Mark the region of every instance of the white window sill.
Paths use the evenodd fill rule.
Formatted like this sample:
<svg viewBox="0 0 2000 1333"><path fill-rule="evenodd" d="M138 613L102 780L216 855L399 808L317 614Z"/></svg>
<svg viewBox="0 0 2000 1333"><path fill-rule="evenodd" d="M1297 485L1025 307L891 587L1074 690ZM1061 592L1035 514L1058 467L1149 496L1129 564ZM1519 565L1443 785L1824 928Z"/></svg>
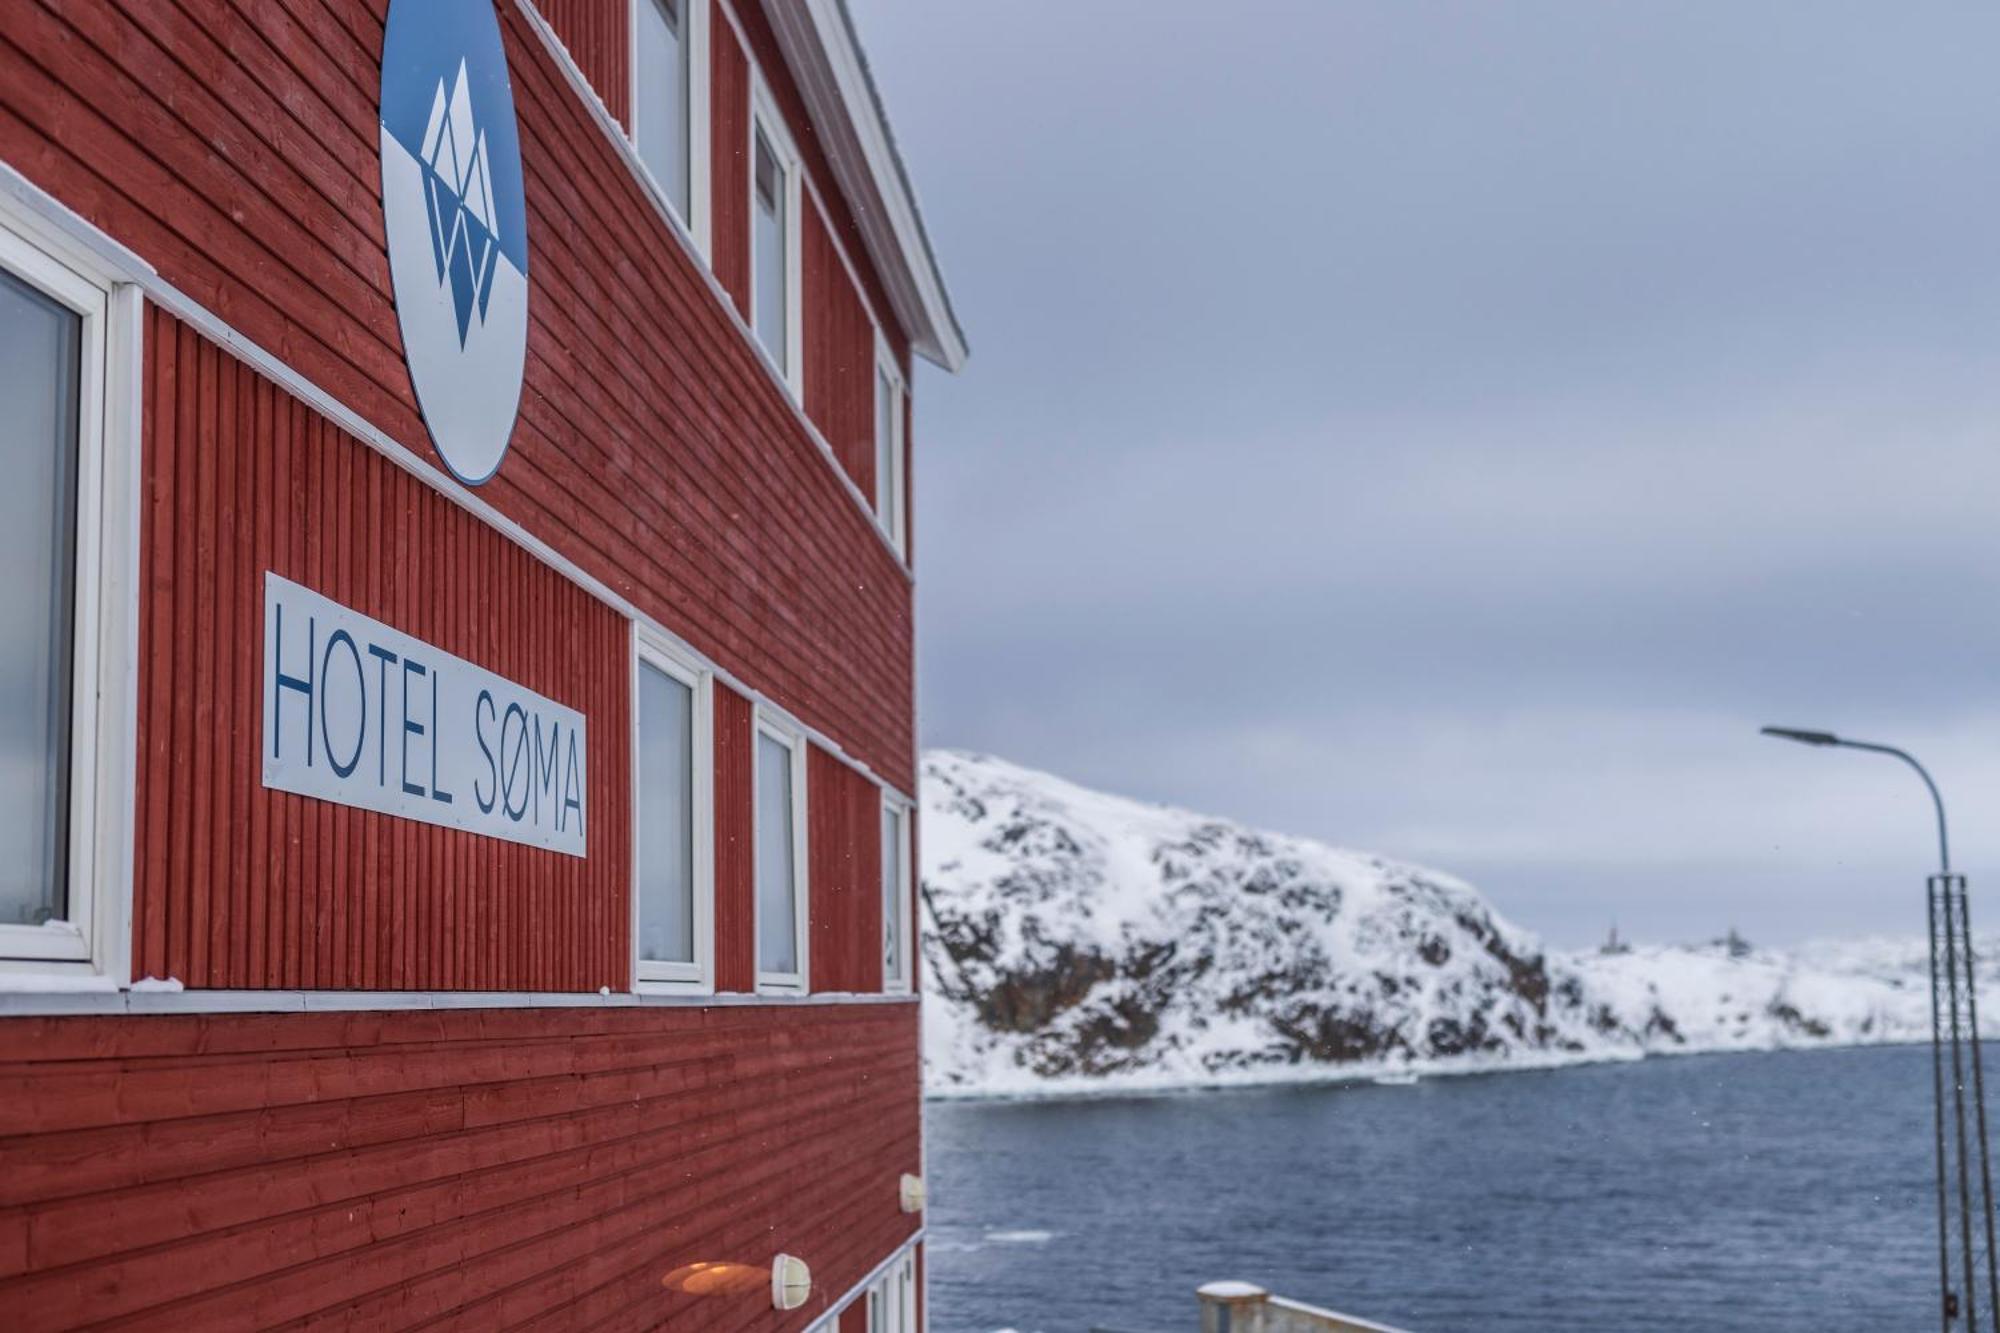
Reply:
<svg viewBox="0 0 2000 1333"><path fill-rule="evenodd" d="M714 994L712 981L688 979L641 978L633 983L633 994L642 999L655 996L672 997L708 996Z"/></svg>

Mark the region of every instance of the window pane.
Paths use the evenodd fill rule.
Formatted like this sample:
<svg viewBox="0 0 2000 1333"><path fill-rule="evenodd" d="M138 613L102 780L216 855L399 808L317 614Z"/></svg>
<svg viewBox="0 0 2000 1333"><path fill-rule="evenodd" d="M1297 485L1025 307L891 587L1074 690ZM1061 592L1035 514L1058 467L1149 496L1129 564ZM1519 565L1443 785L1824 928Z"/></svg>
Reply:
<svg viewBox="0 0 2000 1333"><path fill-rule="evenodd" d="M639 794L640 846L639 850L640 958L644 960L691 963L696 962L694 929L693 798L693 692L686 684L644 663L640 671Z"/></svg>
<svg viewBox="0 0 2000 1333"><path fill-rule="evenodd" d="M82 323L79 316L8 275L0 272L0 464L8 480L0 490L0 716L0 923L33 925L65 913L75 497Z"/></svg>
<svg viewBox="0 0 2000 1333"><path fill-rule="evenodd" d="M898 811L885 806L882 816L882 871L885 979L900 983L903 979L903 925L905 905L903 890L903 854L902 817Z"/></svg>
<svg viewBox="0 0 2000 1333"><path fill-rule="evenodd" d="M685 221L688 217L688 92L686 31L682 19L682 0L642 0L638 3L635 130L640 156Z"/></svg>
<svg viewBox="0 0 2000 1333"><path fill-rule="evenodd" d="M894 427L895 397L893 382L878 368L875 398L876 402L876 511L887 526L892 520L893 489L896 472L894 453Z"/></svg>
<svg viewBox="0 0 2000 1333"><path fill-rule="evenodd" d="M758 901L758 965L761 972L787 974L799 971L796 931L796 882L794 862L792 768L791 750L773 738L760 732L758 741L756 870Z"/></svg>
<svg viewBox="0 0 2000 1333"><path fill-rule="evenodd" d="M761 130L755 140L753 244L754 329L760 342L781 370L787 369L787 295L785 172Z"/></svg>

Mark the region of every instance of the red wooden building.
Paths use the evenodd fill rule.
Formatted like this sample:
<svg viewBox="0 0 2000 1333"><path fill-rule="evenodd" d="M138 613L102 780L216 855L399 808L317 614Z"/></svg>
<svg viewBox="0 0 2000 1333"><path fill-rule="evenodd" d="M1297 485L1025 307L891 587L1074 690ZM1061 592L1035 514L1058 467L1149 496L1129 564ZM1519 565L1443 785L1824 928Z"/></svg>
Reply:
<svg viewBox="0 0 2000 1333"><path fill-rule="evenodd" d="M922 1164L911 803L915 782L908 387L915 357L956 370L966 350L842 0L14 0L0 7L0 774L0 1325L10 1328L912 1329L921 1326Z"/></svg>

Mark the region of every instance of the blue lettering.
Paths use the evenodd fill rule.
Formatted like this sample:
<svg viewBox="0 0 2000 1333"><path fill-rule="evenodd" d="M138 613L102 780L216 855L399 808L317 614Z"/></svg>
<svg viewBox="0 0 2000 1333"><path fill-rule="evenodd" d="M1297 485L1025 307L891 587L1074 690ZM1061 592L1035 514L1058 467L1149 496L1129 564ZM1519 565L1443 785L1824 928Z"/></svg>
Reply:
<svg viewBox="0 0 2000 1333"><path fill-rule="evenodd" d="M402 676L402 717L403 734L401 744L402 768L401 789L406 794L422 797L426 794L425 788L409 781L408 750L407 746L409 735L425 735L425 727L411 718L409 714L409 679L411 674L424 675L427 671L420 663L406 656L403 663Z"/></svg>
<svg viewBox="0 0 2000 1333"><path fill-rule="evenodd" d="M455 796L439 787L437 771L440 737L438 721L438 677L434 671L431 675L432 694L430 719L431 733L431 799L448 804L453 803Z"/></svg>
<svg viewBox="0 0 2000 1333"><path fill-rule="evenodd" d="M583 815L579 782L579 764L577 750L577 732L573 728L569 735L569 741L563 813L559 814L557 825L559 831L564 825L564 815L573 808L577 814L579 835L583 832Z"/></svg>
<svg viewBox="0 0 2000 1333"><path fill-rule="evenodd" d="M386 786L386 719L388 713L386 687L386 668L399 660L398 654L371 643L366 651L378 660L378 695L382 703L378 717L378 786Z"/></svg>
<svg viewBox="0 0 2000 1333"><path fill-rule="evenodd" d="M502 785L502 808L511 821L518 822L527 814L532 784L532 771L522 779L521 800L518 810L513 803L514 781L521 773L521 761L529 752L528 729L528 715L518 704L510 703L503 716L500 737L501 754L506 761L505 775ZM507 735L518 717L519 723L518 737L509 757Z"/></svg>
<svg viewBox="0 0 2000 1333"><path fill-rule="evenodd" d="M351 775L358 764L365 742L365 729L367 708L365 684L359 652L351 635L343 628L330 635L320 662L320 677L322 689L327 687L331 657L336 644L345 643L353 665L361 712L352 754L344 765L335 756L332 739L327 730L326 707L330 694L321 693L319 713L321 736L331 765L336 775L344 779Z"/></svg>
<svg viewBox="0 0 2000 1333"><path fill-rule="evenodd" d="M276 647L273 655L276 692L273 697L273 714L271 726L274 759L281 757L280 703L287 688L305 695L306 713L307 766L311 767L313 760L312 706L314 698L314 669L316 634L316 619L308 616L307 675L303 679L288 675L282 670L283 636L283 611L281 602L274 604L275 622L273 631Z"/></svg>
<svg viewBox="0 0 2000 1333"><path fill-rule="evenodd" d="M534 762L532 772L535 810L534 823L540 824L540 796L544 790L548 791L553 806L559 798L556 785L560 723L551 723L548 749L544 751L539 713L533 719L533 746Z"/></svg>
<svg viewBox="0 0 2000 1333"><path fill-rule="evenodd" d="M498 716L490 691L481 689L475 703L475 736L482 752L486 756L489 767L489 777L493 784L492 796L481 797L479 790L479 781L475 776L474 797L482 813L491 814L499 794L497 762L484 734L484 716L481 711Z"/></svg>

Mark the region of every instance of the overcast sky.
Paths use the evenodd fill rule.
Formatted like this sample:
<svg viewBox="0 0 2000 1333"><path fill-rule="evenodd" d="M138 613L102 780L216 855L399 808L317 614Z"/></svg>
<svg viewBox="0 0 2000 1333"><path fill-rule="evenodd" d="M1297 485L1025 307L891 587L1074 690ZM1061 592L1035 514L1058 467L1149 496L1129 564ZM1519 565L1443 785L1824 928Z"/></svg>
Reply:
<svg viewBox="0 0 2000 1333"><path fill-rule="evenodd" d="M851 0L974 352L962 376L919 376L916 443L923 742L989 751L1087 783L1438 866L1471 878L1510 916L1565 944L1598 940L1611 920L1642 939L1700 938L1735 923L1756 940L1922 929L1921 877L1935 853L1921 786L1891 761L1759 740L1761 722L1822 726L1907 744L1932 764L1952 805L1963 868L2000 893L2000 7L1987 3L1524 3Z"/></svg>

